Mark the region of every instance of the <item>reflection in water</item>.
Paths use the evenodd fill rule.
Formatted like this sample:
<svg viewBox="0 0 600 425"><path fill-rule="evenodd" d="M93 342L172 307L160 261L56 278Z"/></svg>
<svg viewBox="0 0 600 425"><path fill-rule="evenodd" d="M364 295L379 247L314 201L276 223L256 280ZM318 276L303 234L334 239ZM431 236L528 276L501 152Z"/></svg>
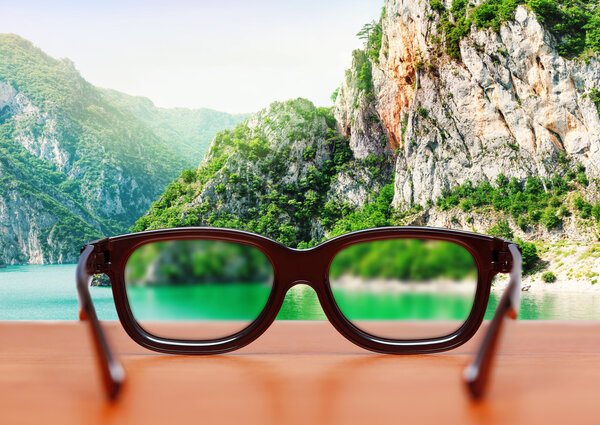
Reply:
<svg viewBox="0 0 600 425"><path fill-rule="evenodd" d="M519 319L524 320L600 320L600 293L585 293L573 292L553 293L543 292L539 293L523 292L519 315ZM493 307L494 312L496 306L500 299L501 294L491 293L488 311ZM486 314L486 319L491 318L489 311Z"/></svg>
<svg viewBox="0 0 600 425"><path fill-rule="evenodd" d="M519 320L600 320L600 293L545 293L523 292ZM287 294L277 319L282 320L327 320L320 306L316 293L309 286L299 285L292 288ZM491 293L485 316L485 320L491 320L501 297L501 293Z"/></svg>
<svg viewBox="0 0 600 425"><path fill-rule="evenodd" d="M216 284L157 286L132 286L127 289L127 296L135 318L145 330L156 336L178 339L216 339L235 334L244 329L261 314L272 289L268 285L240 283L242 284ZM161 326L161 322L178 322L178 326ZM207 321L220 324L218 326L207 325Z"/></svg>
<svg viewBox="0 0 600 425"><path fill-rule="evenodd" d="M364 331L375 336L396 339L415 339L439 337L450 334L459 328L464 322L470 313L473 303L475 285L470 285L474 288L470 291L441 290L437 293L428 288L415 288L409 291L382 290L376 291L367 287L352 289L341 287L333 288L335 299L343 313L355 326ZM418 326L418 321L437 321L436 326Z"/></svg>
<svg viewBox="0 0 600 425"><path fill-rule="evenodd" d="M202 285L183 285L148 287L132 287L127 290L128 299L137 320L142 321L150 320L161 321L220 320L253 320L260 314L272 289L266 285L234 284L221 285L211 284Z"/></svg>
<svg viewBox="0 0 600 425"><path fill-rule="evenodd" d="M352 289L334 286L333 291L336 301L345 315L353 320L464 320L469 313L473 304L474 294L474 288L471 292L455 291L443 291L436 292L428 290L417 290L403 292L391 291L374 291L369 288Z"/></svg>

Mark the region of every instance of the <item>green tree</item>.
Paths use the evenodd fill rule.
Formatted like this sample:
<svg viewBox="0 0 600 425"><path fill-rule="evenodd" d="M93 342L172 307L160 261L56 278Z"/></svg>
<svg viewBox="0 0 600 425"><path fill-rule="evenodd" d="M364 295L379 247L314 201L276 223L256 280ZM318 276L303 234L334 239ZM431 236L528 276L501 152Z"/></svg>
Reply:
<svg viewBox="0 0 600 425"><path fill-rule="evenodd" d="M507 220L500 220L499 222L488 230L488 234L492 236L501 238L509 240L513 240L514 235Z"/></svg>

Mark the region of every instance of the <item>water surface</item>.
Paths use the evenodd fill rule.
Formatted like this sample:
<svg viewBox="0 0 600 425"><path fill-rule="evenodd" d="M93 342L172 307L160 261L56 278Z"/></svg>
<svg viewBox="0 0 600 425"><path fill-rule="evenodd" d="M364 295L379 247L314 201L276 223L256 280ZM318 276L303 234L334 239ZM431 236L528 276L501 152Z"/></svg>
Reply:
<svg viewBox="0 0 600 425"><path fill-rule="evenodd" d="M23 266L9 266L0 270L0 320L77 320L78 310L75 283L75 265L27 265ZM526 320L600 320L600 293L536 293L524 292L519 319ZM304 286L297 286L288 293L278 317L283 320L321 320L325 318L315 293L311 288ZM110 288L94 288L90 290L99 318L106 320L116 320L117 316ZM500 296L492 293L485 319L491 318ZM421 299L414 297L414 302L430 305L432 301L430 293ZM432 311L432 316L436 311L424 307L422 311ZM422 319L436 319L423 315Z"/></svg>

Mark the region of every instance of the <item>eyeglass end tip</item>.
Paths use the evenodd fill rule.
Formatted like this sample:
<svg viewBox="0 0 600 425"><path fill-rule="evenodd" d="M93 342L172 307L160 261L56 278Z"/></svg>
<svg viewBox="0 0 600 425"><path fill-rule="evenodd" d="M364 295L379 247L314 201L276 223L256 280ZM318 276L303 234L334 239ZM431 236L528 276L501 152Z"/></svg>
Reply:
<svg viewBox="0 0 600 425"><path fill-rule="evenodd" d="M110 378L110 382L107 382L107 395L110 401L114 401L118 398L125 379L125 373L122 367L119 363L112 363L109 368Z"/></svg>
<svg viewBox="0 0 600 425"><path fill-rule="evenodd" d="M89 317L85 311L84 309L79 309L78 313L78 317L79 321L86 321L90 318Z"/></svg>
<svg viewBox="0 0 600 425"><path fill-rule="evenodd" d="M482 398L483 394L483 390L480 384L480 379L479 372L478 368L474 365L469 365L464 369L463 374L463 378L470 396L474 400L478 400Z"/></svg>

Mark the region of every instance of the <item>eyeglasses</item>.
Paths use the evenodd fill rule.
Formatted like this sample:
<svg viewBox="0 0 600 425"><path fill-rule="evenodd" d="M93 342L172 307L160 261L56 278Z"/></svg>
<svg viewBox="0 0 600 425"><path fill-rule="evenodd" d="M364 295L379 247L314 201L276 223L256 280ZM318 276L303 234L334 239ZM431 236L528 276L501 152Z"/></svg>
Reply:
<svg viewBox="0 0 600 425"><path fill-rule="evenodd" d="M463 373L470 395L476 398L483 395L504 316L516 318L520 303L521 255L519 245L498 238L453 230L412 227L388 227L355 232L336 237L308 250L292 249L263 236L236 230L212 228L183 228L152 231L108 238L89 243L82 250L76 273L81 319L89 322L107 396L115 398L124 379L123 368L112 354L99 322L90 296L89 285L92 275L103 273L109 276L119 320L130 337L140 345L158 352L176 354L221 354L241 348L258 338L276 318L288 290L299 283L313 288L327 318L344 337L367 350L391 354L420 354L441 352L458 347L470 339L483 321L493 278L497 273L510 273L510 278L478 353Z"/></svg>

